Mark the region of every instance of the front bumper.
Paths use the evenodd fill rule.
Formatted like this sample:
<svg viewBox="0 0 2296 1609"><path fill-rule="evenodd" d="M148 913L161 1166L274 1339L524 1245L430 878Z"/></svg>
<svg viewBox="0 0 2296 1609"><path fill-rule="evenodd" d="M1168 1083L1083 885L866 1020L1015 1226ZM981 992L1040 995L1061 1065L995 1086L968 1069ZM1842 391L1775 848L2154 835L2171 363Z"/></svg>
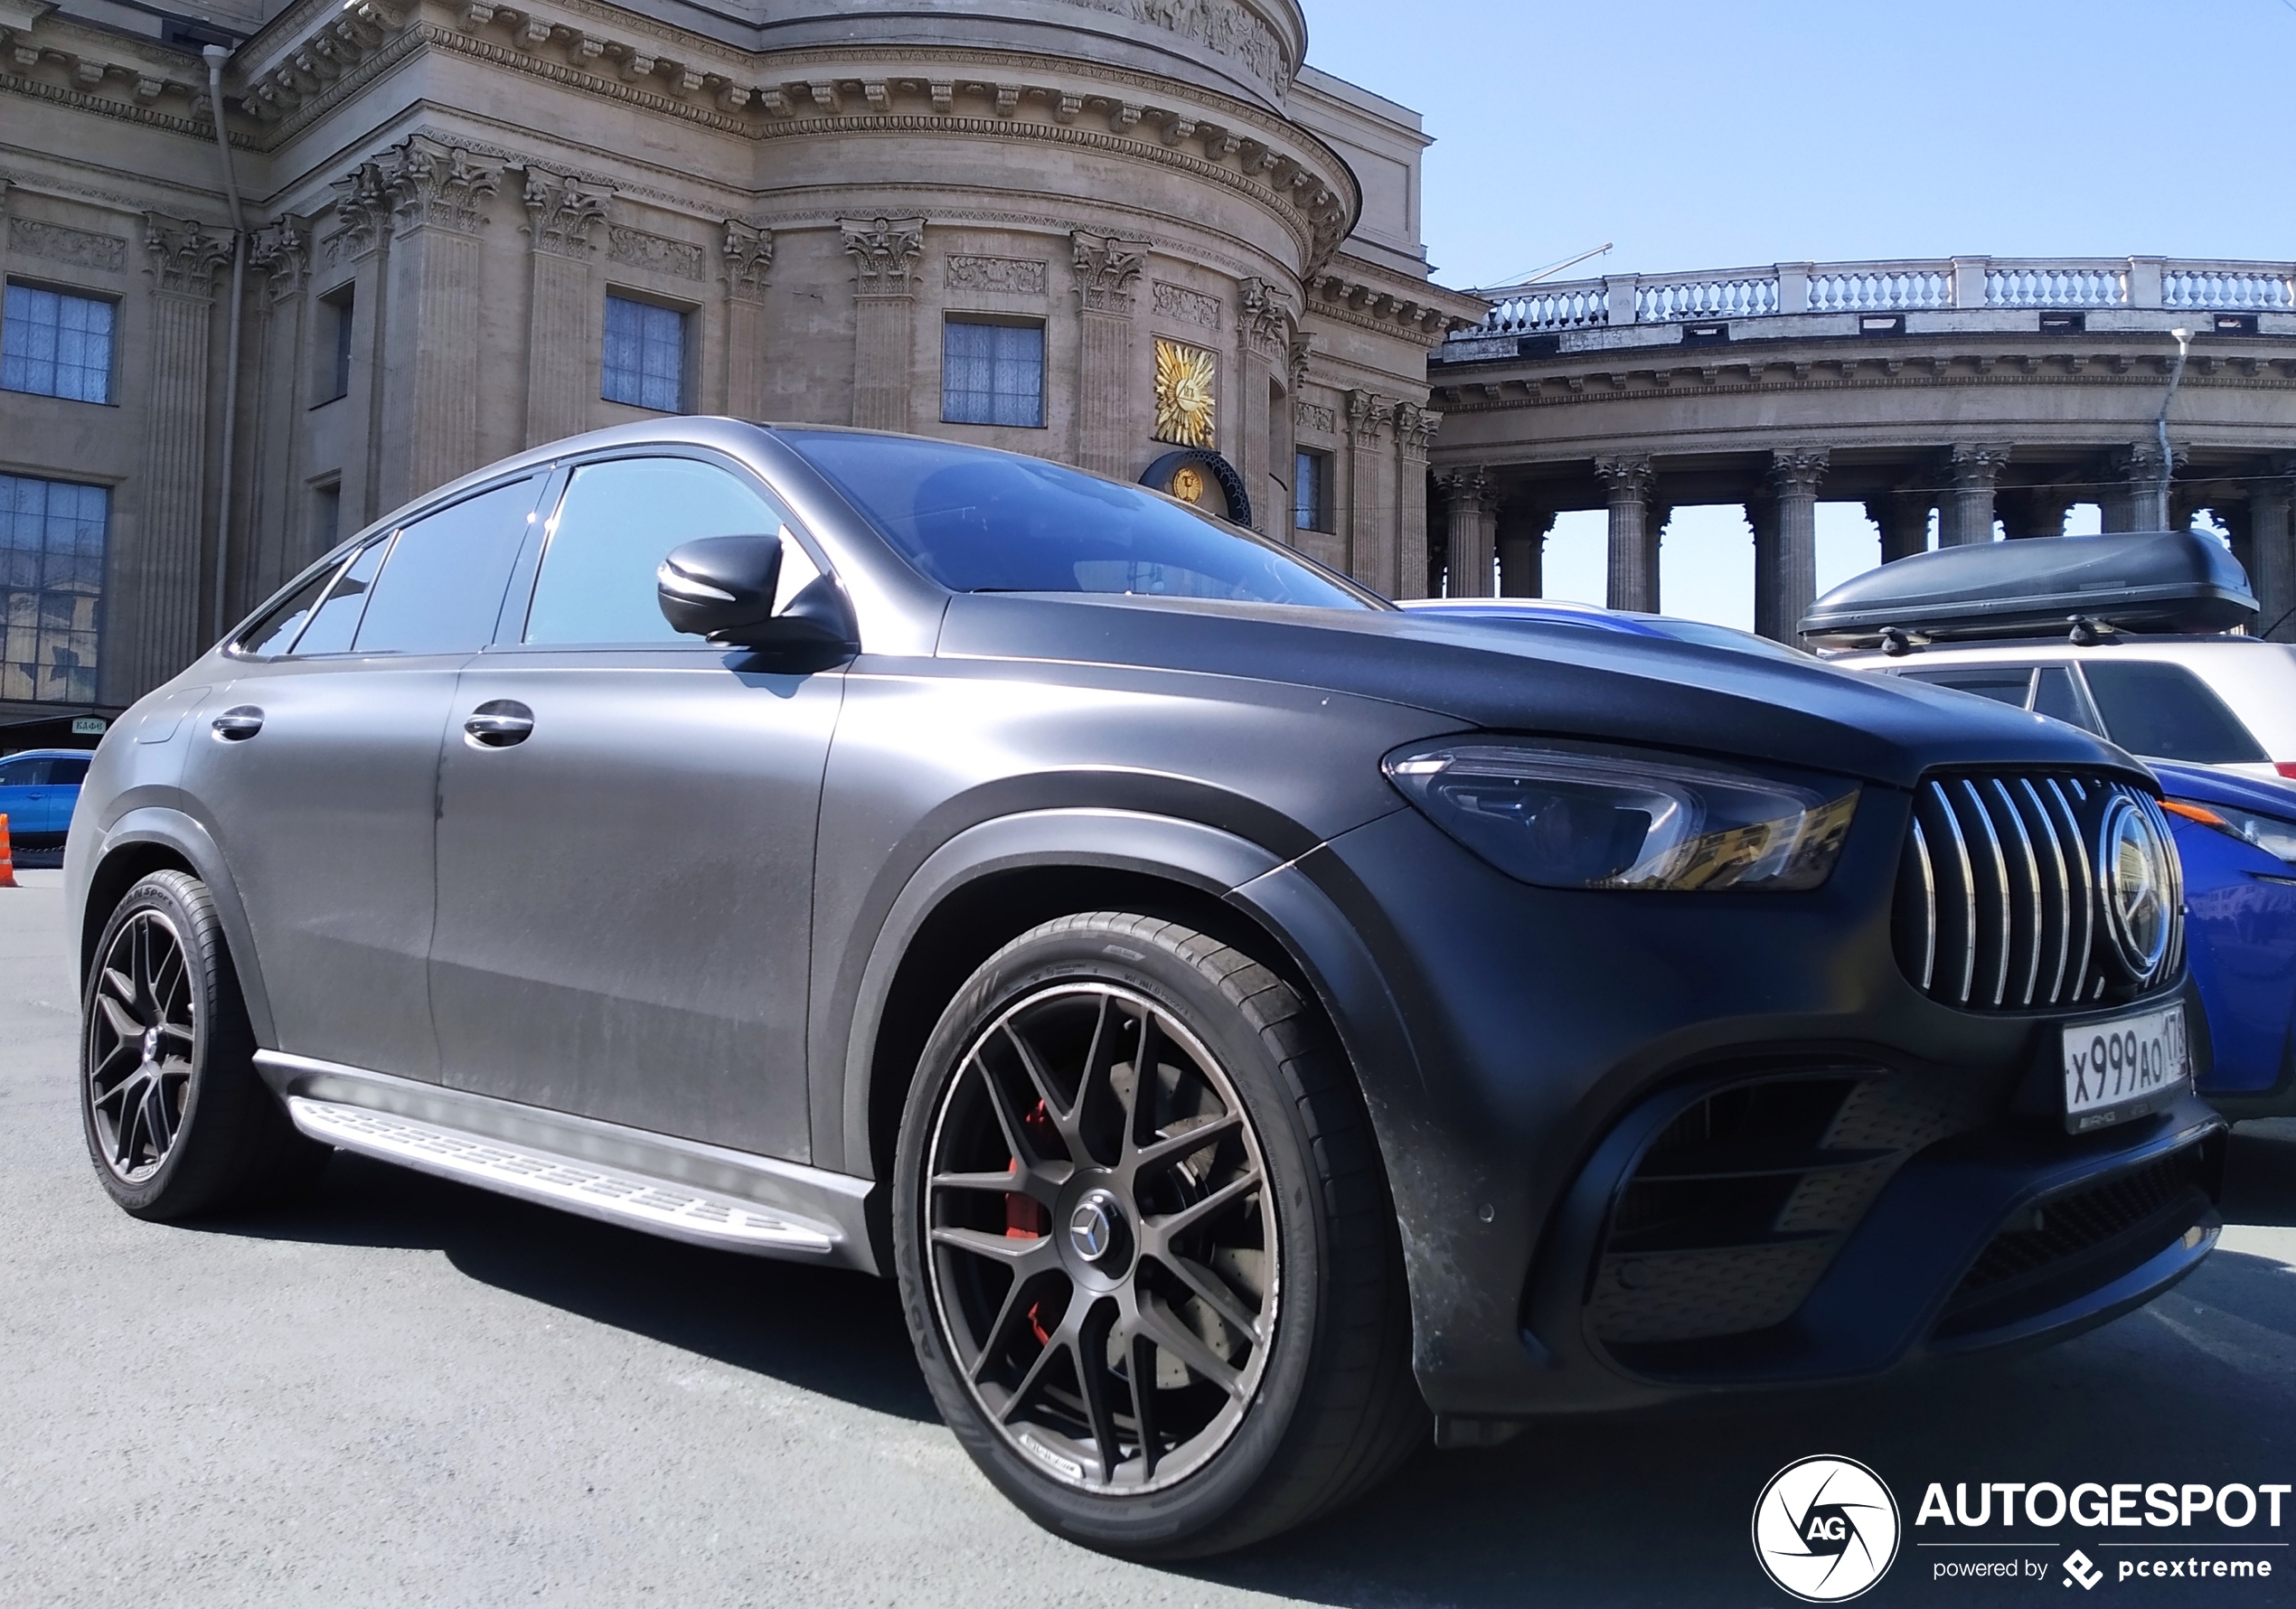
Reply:
<svg viewBox="0 0 2296 1609"><path fill-rule="evenodd" d="M2224 1124L2197 1099L2084 1137L2065 1134L2054 1110L2060 1028L2109 1012L1980 1012L1941 1006L1906 983L1893 953L1888 918L1905 809L1873 789L1829 886L1806 896L1603 894L1535 889L1499 876L1408 809L1345 834L1297 863L1365 939L1412 1045L1409 1063L1362 1054L1347 987L1322 989L1361 1069L1394 1193L1413 1288L1416 1374L1446 1427L1639 1406L1713 1390L1868 1378L1933 1357L2051 1341L2138 1305L2189 1271L2215 1243ZM1640 1156L1706 1091L1768 1079L1868 1082L1936 1101L1942 1109L1837 1154L1793 1164L1811 1173L1896 1151L1847 1211L1811 1230L1797 1275L1777 1265L1716 1275L1721 1286L1801 1278L1781 1304L1724 1293L1746 1309L1736 1324L1618 1325L1598 1283L1618 1260L1604 1237ZM2143 1198L2114 1208L2099 1237L2056 1247L2032 1213L2124 1184Z"/></svg>

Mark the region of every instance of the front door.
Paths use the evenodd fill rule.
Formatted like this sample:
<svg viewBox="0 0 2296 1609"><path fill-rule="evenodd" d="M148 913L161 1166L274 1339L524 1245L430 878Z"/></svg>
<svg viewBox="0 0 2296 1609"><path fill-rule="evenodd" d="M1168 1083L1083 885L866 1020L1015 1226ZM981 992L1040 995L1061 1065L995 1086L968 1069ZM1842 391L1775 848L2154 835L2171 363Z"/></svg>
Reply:
<svg viewBox="0 0 2296 1609"><path fill-rule="evenodd" d="M840 673L786 674L749 669L748 656L673 633L656 605L654 570L670 548L701 536L782 532L785 549L781 598L818 572L775 499L744 472L717 461L654 456L607 459L577 467L548 529L523 622L505 618L504 641L463 668L441 768L437 932L431 953L431 993L446 1082L505 1099L801 1161L810 1151L804 1056L814 847L823 768L842 690Z"/></svg>
<svg viewBox="0 0 2296 1609"><path fill-rule="evenodd" d="M414 1078L438 1079L425 968L432 923L437 767L460 664L493 635L504 589L541 484L526 477L459 501L370 541L344 566L282 603L241 638L241 673L206 701L190 742L183 785L192 806L217 843L246 910L274 1020L277 1049Z"/></svg>

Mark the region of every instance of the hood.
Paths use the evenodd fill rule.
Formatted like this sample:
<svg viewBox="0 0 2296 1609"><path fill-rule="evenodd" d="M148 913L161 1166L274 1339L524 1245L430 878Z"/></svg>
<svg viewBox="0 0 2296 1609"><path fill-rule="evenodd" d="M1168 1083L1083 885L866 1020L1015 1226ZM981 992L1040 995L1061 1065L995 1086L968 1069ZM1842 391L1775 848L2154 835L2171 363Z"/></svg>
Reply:
<svg viewBox="0 0 2296 1609"><path fill-rule="evenodd" d="M2146 763L2156 776L2165 795L2201 804L2249 810L2296 823L2296 782L2280 782L2231 772L2214 767L2150 758Z"/></svg>
<svg viewBox="0 0 2296 1609"><path fill-rule="evenodd" d="M1134 666L1288 683L1415 706L1470 727L1675 748L1826 771L1905 787L1933 766L1951 764L2113 770L2141 779L2145 770L2120 750L2074 728L1964 693L1830 666L1661 638L1518 619L1484 625L1454 616L1397 610L1328 610L1102 595L962 594L953 597L939 639L939 654Z"/></svg>

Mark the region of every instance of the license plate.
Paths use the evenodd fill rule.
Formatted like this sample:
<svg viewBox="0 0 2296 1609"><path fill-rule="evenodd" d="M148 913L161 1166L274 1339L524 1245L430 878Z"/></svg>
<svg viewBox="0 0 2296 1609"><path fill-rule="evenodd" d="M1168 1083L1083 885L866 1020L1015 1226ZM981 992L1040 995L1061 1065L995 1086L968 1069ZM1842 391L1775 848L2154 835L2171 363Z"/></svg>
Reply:
<svg viewBox="0 0 2296 1609"><path fill-rule="evenodd" d="M2064 1030L2062 1046L2065 1122L2068 1131L2077 1133L2145 1115L2172 1099L2188 1085L2192 1074L2182 1003Z"/></svg>

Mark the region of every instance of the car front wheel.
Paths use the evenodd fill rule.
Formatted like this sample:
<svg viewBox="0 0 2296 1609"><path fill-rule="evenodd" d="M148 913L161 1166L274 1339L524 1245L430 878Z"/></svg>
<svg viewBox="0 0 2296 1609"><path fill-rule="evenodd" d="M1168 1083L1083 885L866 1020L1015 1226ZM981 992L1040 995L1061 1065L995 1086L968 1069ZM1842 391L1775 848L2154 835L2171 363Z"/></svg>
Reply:
<svg viewBox="0 0 2296 1609"><path fill-rule="evenodd" d="M904 1308L942 1413L993 1482L1041 1523L1084 1544L1136 1557L1181 1557L1229 1549L1299 1523L1363 1491L1426 1437L1426 1412L1409 1372L1408 1316L1395 1223L1369 1128L1345 1060L1317 1017L1279 976L1241 951L1178 924L1118 912L1049 922L1007 946L981 967L946 1009L921 1059L899 1143L894 1233Z"/></svg>

